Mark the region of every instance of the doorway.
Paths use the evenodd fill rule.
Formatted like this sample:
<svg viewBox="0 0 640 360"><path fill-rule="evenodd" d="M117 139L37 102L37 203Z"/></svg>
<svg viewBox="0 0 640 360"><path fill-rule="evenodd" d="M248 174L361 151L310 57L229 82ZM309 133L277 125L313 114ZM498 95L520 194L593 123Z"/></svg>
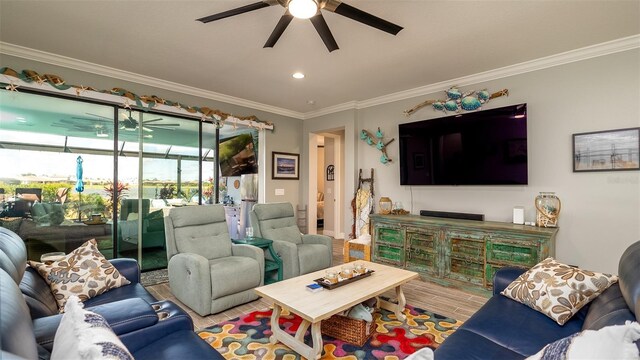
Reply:
<svg viewBox="0 0 640 360"><path fill-rule="evenodd" d="M344 159L344 130L327 131L309 134L309 197L308 201L309 205L308 217L309 233L317 233L327 235L339 239L344 238L344 223L342 211L343 206L344 173L343 169Z"/></svg>

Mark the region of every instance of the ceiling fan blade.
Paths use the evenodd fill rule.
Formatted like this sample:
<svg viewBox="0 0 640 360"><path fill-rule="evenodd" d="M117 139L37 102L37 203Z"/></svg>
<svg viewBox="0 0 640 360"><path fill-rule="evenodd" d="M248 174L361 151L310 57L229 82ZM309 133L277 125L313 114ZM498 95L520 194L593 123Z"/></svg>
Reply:
<svg viewBox="0 0 640 360"><path fill-rule="evenodd" d="M203 23L207 23L218 20L237 15L256 10L271 6L277 4L277 0L273 5L271 1L262 1L251 4L219 13L200 18L195 20Z"/></svg>
<svg viewBox="0 0 640 360"><path fill-rule="evenodd" d="M315 16L311 17L310 19L316 30L327 48L329 52L339 49L339 48L326 22L324 18L319 11Z"/></svg>
<svg viewBox="0 0 640 360"><path fill-rule="evenodd" d="M340 3L333 11L330 7L325 7L326 10L332 11L343 16L378 29L391 34L395 35L403 29L403 27L397 25L373 15L363 11L344 3Z"/></svg>
<svg viewBox="0 0 640 360"><path fill-rule="evenodd" d="M104 119L98 119L83 117L76 117L72 116L71 119L82 120L86 121L101 122L109 121L110 122L113 120L111 119L108 120Z"/></svg>
<svg viewBox="0 0 640 360"><path fill-rule="evenodd" d="M172 123L168 124L146 124L145 122L144 126L153 127L178 127L181 125L179 124Z"/></svg>
<svg viewBox="0 0 640 360"><path fill-rule="evenodd" d="M144 126L143 125L143 130L147 132L152 132L155 131L151 129Z"/></svg>
<svg viewBox="0 0 640 360"><path fill-rule="evenodd" d="M284 15L280 19L270 36L266 42L263 47L266 48L273 48L292 20L293 16L287 10Z"/></svg>
<svg viewBox="0 0 640 360"><path fill-rule="evenodd" d="M144 124L155 122L163 120L163 118L155 118L157 119L144 120L143 123Z"/></svg>

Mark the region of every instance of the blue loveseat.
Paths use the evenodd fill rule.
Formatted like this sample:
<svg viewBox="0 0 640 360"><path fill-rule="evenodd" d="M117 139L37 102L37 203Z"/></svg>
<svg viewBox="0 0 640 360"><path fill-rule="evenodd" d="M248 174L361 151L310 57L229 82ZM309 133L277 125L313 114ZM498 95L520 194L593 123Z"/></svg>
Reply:
<svg viewBox="0 0 640 360"><path fill-rule="evenodd" d="M435 360L486 359L523 359L536 353L547 344L583 330L597 330L607 326L624 324L627 320L640 321L640 241L631 245L621 256L618 273L619 281L607 289L589 304L583 308L562 326L545 315L500 294L509 284L525 271L518 268L504 268L498 271L494 278L493 297L440 346L435 352Z"/></svg>
<svg viewBox="0 0 640 360"><path fill-rule="evenodd" d="M176 305L169 301L157 301L139 282L139 269L135 260L129 259L115 259L110 262L132 283L109 291L85 301L85 308L103 315L116 334L136 359L224 359L221 355L199 337L193 330L193 323L190 317ZM36 271L26 267L26 249L21 237L6 229L0 227L0 359L26 359L49 358L53 345L54 336L62 317L58 312L57 306L49 287Z"/></svg>

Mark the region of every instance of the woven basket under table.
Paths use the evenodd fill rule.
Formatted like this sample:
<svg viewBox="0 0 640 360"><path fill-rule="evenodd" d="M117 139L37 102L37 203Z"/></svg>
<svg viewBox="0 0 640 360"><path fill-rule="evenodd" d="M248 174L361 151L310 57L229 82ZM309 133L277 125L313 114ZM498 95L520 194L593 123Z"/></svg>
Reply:
<svg viewBox="0 0 640 360"><path fill-rule="evenodd" d="M366 321L351 318L341 315L333 315L333 316L321 322L321 330L322 334L327 335L354 345L363 346L375 330L375 321L373 321L368 325Z"/></svg>

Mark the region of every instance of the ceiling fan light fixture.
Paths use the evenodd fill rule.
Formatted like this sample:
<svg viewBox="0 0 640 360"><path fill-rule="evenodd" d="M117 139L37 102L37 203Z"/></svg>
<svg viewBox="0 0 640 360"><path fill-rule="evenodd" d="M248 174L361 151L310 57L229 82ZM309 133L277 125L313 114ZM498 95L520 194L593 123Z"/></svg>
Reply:
<svg viewBox="0 0 640 360"><path fill-rule="evenodd" d="M301 19L308 19L312 17L317 13L318 9L318 5L316 1L312 0L291 0L288 5L288 9L291 14L295 17Z"/></svg>

